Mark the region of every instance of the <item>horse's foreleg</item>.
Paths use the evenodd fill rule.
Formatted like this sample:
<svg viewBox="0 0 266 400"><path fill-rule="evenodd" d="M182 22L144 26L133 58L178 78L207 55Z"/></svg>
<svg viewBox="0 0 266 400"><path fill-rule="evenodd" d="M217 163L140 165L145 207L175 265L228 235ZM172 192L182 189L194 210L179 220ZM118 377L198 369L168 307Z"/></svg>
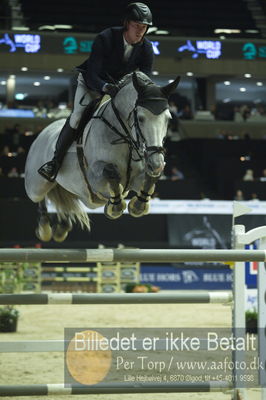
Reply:
<svg viewBox="0 0 266 400"><path fill-rule="evenodd" d="M35 233L38 238L39 239L43 241L50 241L52 237L52 230L49 215L47 209L45 200L42 200L42 201L38 203L38 225L35 231Z"/></svg>
<svg viewBox="0 0 266 400"><path fill-rule="evenodd" d="M103 173L104 178L108 181L110 188L110 197L106 205L105 204L104 212L107 217L111 219L116 219L120 217L123 213L126 207L126 203L123 198L122 194L123 192L123 188L121 184L120 185L121 178L120 174L117 168L114 164L109 163L104 166Z"/></svg>
<svg viewBox="0 0 266 400"><path fill-rule="evenodd" d="M159 178L153 178L146 174L145 173L145 177L143 185L140 191L130 201L128 205L128 210L130 215L134 217L140 217L145 215L149 213L149 202L151 197L154 192L155 188L155 184L158 179Z"/></svg>

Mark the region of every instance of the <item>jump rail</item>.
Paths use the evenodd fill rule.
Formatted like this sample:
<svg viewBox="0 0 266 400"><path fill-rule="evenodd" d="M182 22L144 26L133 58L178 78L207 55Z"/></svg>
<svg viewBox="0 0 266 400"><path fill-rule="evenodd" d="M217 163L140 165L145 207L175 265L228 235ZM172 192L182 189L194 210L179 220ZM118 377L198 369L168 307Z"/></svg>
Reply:
<svg viewBox="0 0 266 400"><path fill-rule="evenodd" d="M115 294L83 294L61 293L33 294L0 294L0 305L24 305L29 304L33 305L42 304L139 304L154 304L199 303L230 303L233 298L232 292L209 292L207 291L198 293L193 291L182 293L165 294L153 293L147 293L143 294L139 293Z"/></svg>
<svg viewBox="0 0 266 400"><path fill-rule="evenodd" d="M0 249L0 262L90 262L152 262L156 263L167 262L181 262L192 261L203 262L247 262L249 261L266 262L266 250L187 250L143 249L53 249Z"/></svg>
<svg viewBox="0 0 266 400"><path fill-rule="evenodd" d="M220 382L212 381L209 382L201 383L177 383L151 384L147 383L127 384L102 384L95 386L88 386L78 385L66 386L63 384L53 384L31 385L0 385L0 397L7 396L20 396L69 395L101 394L103 394L151 393L163 393L198 392L217 392L226 391L232 387L226 382L218 381Z"/></svg>
<svg viewBox="0 0 266 400"><path fill-rule="evenodd" d="M233 225L233 236L234 250L184 250L146 249L142 250L136 249L44 249L0 249L0 262L105 262L109 263L124 262L151 262L155 263L168 262L172 263L189 261L206 262L236 262L233 272L233 293L219 292L219 294L205 292L167 295L161 294L128 294L124 295L116 294L78 294L0 295L0 304L126 304L149 303L153 304L162 303L200 303L218 302L227 303L234 299L233 316L233 327L245 328L244 290L245 282L245 270L243 262L252 261L266 263L266 227L260 227L245 233L245 227L241 225ZM76 394L148 393L191 392L227 392L233 388L234 400L238 399L242 389L238 389L238 379L232 385L228 382L182 383L160 383L102 384L95 386L72 385L67 387L63 384L23 385L0 385L0 397L7 396L63 395ZM260 359L266 366L265 305L265 264L260 265L259 284L259 329L259 341L260 345L259 352ZM6 352L43 351L62 351L63 341L39 341L35 343L28 341L16 343L14 347L8 342ZM260 238L260 250L244 250L245 244L249 244ZM234 358L237 362L242 360L243 352L233 352ZM260 374L260 384L265 383L265 369ZM239 371L234 369L233 373L238 377ZM266 400L266 394L263 390L263 400ZM6 346L4 341L1 346Z"/></svg>

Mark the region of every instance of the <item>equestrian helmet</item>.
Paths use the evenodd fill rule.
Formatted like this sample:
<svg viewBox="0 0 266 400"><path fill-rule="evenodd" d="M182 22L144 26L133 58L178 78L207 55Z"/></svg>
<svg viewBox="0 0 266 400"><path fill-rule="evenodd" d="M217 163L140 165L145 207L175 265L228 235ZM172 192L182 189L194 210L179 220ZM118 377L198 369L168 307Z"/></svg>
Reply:
<svg viewBox="0 0 266 400"><path fill-rule="evenodd" d="M131 3L127 6L125 14L125 20L128 21L136 21L136 22L151 26L153 24L152 21L152 14L149 8L146 4L139 2L134 2L136 3Z"/></svg>

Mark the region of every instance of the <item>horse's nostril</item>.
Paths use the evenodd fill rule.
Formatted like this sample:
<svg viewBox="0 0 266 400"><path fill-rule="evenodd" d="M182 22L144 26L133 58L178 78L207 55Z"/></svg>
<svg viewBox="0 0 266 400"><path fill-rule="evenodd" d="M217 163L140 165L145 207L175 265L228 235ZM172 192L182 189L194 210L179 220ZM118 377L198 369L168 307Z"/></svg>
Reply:
<svg viewBox="0 0 266 400"><path fill-rule="evenodd" d="M155 170L154 171L155 173L160 174L162 172L162 168L160 167Z"/></svg>
<svg viewBox="0 0 266 400"><path fill-rule="evenodd" d="M155 164L157 165L151 164L149 162L148 167L148 168L154 175L158 175L163 171L164 167L164 164Z"/></svg>

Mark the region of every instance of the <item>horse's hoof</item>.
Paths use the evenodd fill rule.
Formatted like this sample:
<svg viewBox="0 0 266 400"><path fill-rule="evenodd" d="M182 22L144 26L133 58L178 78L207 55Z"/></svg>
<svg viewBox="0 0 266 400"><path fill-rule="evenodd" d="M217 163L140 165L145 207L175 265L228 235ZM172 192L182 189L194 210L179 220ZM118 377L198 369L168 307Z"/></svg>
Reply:
<svg viewBox="0 0 266 400"><path fill-rule="evenodd" d="M66 232L62 235L60 235L54 234L53 237L54 241L58 242L59 243L63 242L66 238L68 235L68 231Z"/></svg>
<svg viewBox="0 0 266 400"><path fill-rule="evenodd" d="M136 196L132 198L128 204L128 211L130 215L136 218L138 218L148 214L150 209L149 202L144 202L140 201Z"/></svg>
<svg viewBox="0 0 266 400"><path fill-rule="evenodd" d="M123 213L126 208L126 203L124 200L120 200L122 201L119 204L115 205L109 202L105 205L104 209L104 213L107 218L114 220L114 219L118 219Z"/></svg>
<svg viewBox="0 0 266 400"><path fill-rule="evenodd" d="M115 220L115 219L119 218L119 216L115 217L109 214L108 207L106 204L104 207L104 213L105 217L106 217L111 220Z"/></svg>
<svg viewBox="0 0 266 400"><path fill-rule="evenodd" d="M42 240L39 234L39 231L37 227L35 230L35 236L40 240Z"/></svg>
<svg viewBox="0 0 266 400"><path fill-rule="evenodd" d="M51 240L52 238L52 229L50 225L48 224L43 224L45 225L40 225L36 228L35 233L38 239L42 241L47 242Z"/></svg>
<svg viewBox="0 0 266 400"><path fill-rule="evenodd" d="M59 224L54 225L52 229L52 234L53 238L55 241L60 243L64 241L68 235L69 232L72 228L72 224L69 226L63 223L62 224L58 223Z"/></svg>

